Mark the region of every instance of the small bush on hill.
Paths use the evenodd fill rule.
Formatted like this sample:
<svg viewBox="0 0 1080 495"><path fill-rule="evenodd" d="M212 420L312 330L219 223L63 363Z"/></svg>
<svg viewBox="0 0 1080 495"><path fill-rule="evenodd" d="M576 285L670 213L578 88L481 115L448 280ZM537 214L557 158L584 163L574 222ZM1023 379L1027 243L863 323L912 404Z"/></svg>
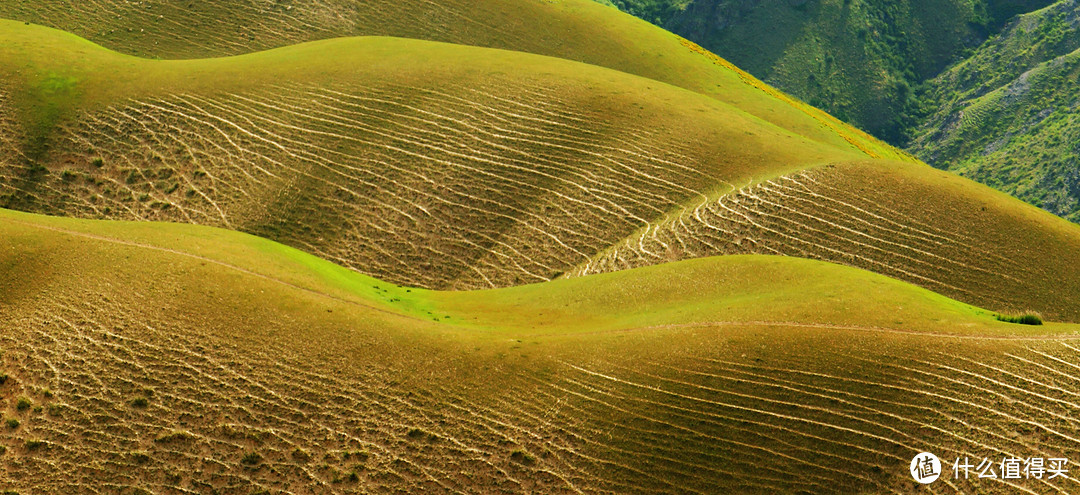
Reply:
<svg viewBox="0 0 1080 495"><path fill-rule="evenodd" d="M25 397L21 397L17 400L16 407L17 411L24 411L30 409L32 404L29 398Z"/></svg>
<svg viewBox="0 0 1080 495"><path fill-rule="evenodd" d="M1007 315L999 314L995 315L997 320L1010 323L1028 325L1035 325L1033 326L1043 325L1043 321L1041 317L1036 314L1028 313L1029 314L1015 315Z"/></svg>

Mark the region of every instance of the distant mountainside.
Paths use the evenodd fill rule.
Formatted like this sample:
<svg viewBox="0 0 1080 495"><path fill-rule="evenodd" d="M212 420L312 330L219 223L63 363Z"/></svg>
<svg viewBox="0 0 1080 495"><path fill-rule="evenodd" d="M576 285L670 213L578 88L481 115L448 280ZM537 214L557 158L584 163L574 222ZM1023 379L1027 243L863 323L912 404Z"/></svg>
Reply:
<svg viewBox="0 0 1080 495"><path fill-rule="evenodd" d="M798 1L794 0L603 0L608 3L692 39L762 79L892 143L900 145L933 166L953 171L991 186L1075 222L1080 222L1080 146L1080 124L1074 115L1080 96L1077 80L1080 42L1080 5L1073 0L974 1L941 0L868 2L857 0Z"/></svg>
<svg viewBox="0 0 1080 495"><path fill-rule="evenodd" d="M916 87L958 59L968 49L977 46L1014 15L1046 5L1050 0L891 0L887 1L837 0L609 0L611 4L698 43L759 78L893 144L906 142L919 106L915 97Z"/></svg>
<svg viewBox="0 0 1080 495"><path fill-rule="evenodd" d="M917 128L909 150L931 164L954 171L1007 192L1075 222L1080 222L1080 123L1076 112L1080 99L1080 51L1080 1L1064 0L1044 9L1021 16L967 59L931 81L927 95L928 107L933 109Z"/></svg>

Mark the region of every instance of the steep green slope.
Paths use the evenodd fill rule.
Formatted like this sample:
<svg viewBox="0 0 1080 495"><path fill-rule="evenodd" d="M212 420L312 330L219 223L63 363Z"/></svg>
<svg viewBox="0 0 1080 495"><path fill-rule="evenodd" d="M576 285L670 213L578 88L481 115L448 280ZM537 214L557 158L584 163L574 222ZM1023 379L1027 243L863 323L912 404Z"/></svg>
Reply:
<svg viewBox="0 0 1080 495"><path fill-rule="evenodd" d="M599 67L521 53L390 38L335 39L231 58L158 62L116 54L49 29L16 25L0 52L8 68L5 147L13 151L0 157L0 196L4 206L28 211L94 218L164 220L226 227L270 238L393 283L443 289L499 287L720 254L787 254L853 265L914 283L954 298L999 311L1035 310L1057 320L1080 320L1080 305L1072 295L1080 288L1080 233L1049 215L919 164L888 161L857 162L860 153L811 140L700 94Z"/></svg>
<svg viewBox="0 0 1080 495"><path fill-rule="evenodd" d="M774 0L747 2L732 0L695 0L681 9L668 7L660 25L697 42L762 79L892 143L905 143L920 105L913 95L917 86L939 72L1015 14L1046 5L1048 0L1020 1L924 1L892 0L888 1L828 0L817 2ZM666 5L686 2L658 2ZM628 1L621 4L647 3Z"/></svg>
<svg viewBox="0 0 1080 495"><path fill-rule="evenodd" d="M226 0L211 2L129 2L125 0L106 0L91 3L60 0L31 1L17 0L0 3L0 17L45 25L69 31L121 52L148 57L189 58L238 54L340 36L373 35L412 38L530 52L594 64L665 82L713 97L787 129L825 143L862 149L870 156L903 157L900 152L810 106L795 101L778 101L773 93L751 77L700 52L679 37L630 16L588 0L563 0L556 2L529 0L441 0L437 2L414 0L380 0L360 2L345 0Z"/></svg>
<svg viewBox="0 0 1080 495"><path fill-rule="evenodd" d="M8 377L0 387L1 414L20 423L0 430L0 489L31 493L261 491L480 493L533 491L546 493L889 492L910 488L907 468L911 455L928 450L943 456L1023 456L1077 453L1074 370L1080 329L1073 325L1020 326L998 322L986 312L888 278L850 268L791 258L765 257L714 258L494 291L438 293L389 285L252 236L195 226L72 220L0 211L0 372ZM1069 491L1073 479L943 480L936 486L957 491ZM13 406L22 397L31 407Z"/></svg>
<svg viewBox="0 0 1080 495"><path fill-rule="evenodd" d="M973 56L931 81L928 98L934 111L922 122L910 150L933 165L954 171L1007 192L1075 222L1080 220L1080 150L1075 146L1080 136L1074 110L1080 94L1077 84L1080 38L1077 31L1080 9L1074 2L1062 1L1042 10L1022 16L996 37L978 49Z"/></svg>

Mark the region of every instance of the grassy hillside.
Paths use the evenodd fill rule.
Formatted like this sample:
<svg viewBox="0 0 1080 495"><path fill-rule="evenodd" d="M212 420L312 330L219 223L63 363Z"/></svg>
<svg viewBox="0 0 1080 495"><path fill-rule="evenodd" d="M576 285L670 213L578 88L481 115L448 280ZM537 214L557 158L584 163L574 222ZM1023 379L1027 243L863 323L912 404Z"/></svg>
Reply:
<svg viewBox="0 0 1080 495"><path fill-rule="evenodd" d="M359 3L347 0L226 0L211 2L155 2L133 3L123 0L107 0L91 3L60 0L31 1L15 0L0 4L0 17L49 26L73 33L126 54L177 59L239 54L339 36L394 36L530 52L607 67L689 89L733 105L760 118L824 143L859 149L871 156L904 157L900 152L810 106L801 103L780 101L756 79L700 51L679 37L630 16L588 0L561 0L557 2L529 0L441 0L433 3L416 0L374 0Z"/></svg>
<svg viewBox="0 0 1080 495"><path fill-rule="evenodd" d="M1062 1L1044 9L1022 16L975 52L973 56L931 81L928 96L934 110L921 124L910 149L929 162L1000 189L1075 222L1080 220L1080 176L1076 173L1080 154L1075 145L1078 139L1074 108L1080 91L1076 84L1080 43L1076 27L1080 12L1075 2Z"/></svg>
<svg viewBox="0 0 1080 495"><path fill-rule="evenodd" d="M990 313L870 272L794 258L740 256L697 260L617 273L490 291L443 293L400 287L356 274L289 248L234 232L183 225L72 220L1 211L0 216L0 374L0 414L19 423L0 431L0 489L29 493L82 491L379 492L709 493L718 490L748 493L913 491L906 464L914 453L929 450L948 456L1077 454L1074 366L1080 327L1058 324L1034 327L997 322ZM938 481L942 489L1040 492L1072 489L1072 478L1048 480Z"/></svg>
<svg viewBox="0 0 1080 495"><path fill-rule="evenodd" d="M521 53L390 38L335 39L231 58L158 62L117 54L46 28L9 24L0 65L7 68L8 135L0 184L2 206L28 211L96 218L164 220L226 227L270 238L394 283L435 288L499 287L717 254L787 254L849 264L912 282L958 299L1000 311L1035 310L1058 320L1080 320L1077 301L1080 234L1045 214L920 165L883 161L858 164L861 153L811 140L700 94L598 67ZM1016 255L1034 239L1052 256Z"/></svg>
<svg viewBox="0 0 1080 495"><path fill-rule="evenodd" d="M925 80L932 77L981 42L1013 15L1047 5L1049 1L892 0L888 1L828 0L817 2L774 0L747 2L732 0L698 0L690 2L653 2L671 6L660 25L697 42L762 79L894 144L906 142L920 108L914 91ZM624 4L650 2L627 0Z"/></svg>

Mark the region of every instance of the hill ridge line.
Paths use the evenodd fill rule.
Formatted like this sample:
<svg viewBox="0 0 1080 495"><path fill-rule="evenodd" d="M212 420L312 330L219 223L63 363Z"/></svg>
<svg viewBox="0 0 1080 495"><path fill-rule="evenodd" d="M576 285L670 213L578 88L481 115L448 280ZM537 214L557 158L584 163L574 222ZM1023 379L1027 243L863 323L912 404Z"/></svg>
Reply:
<svg viewBox="0 0 1080 495"><path fill-rule="evenodd" d="M8 218L10 222L26 226L60 233L72 236L85 238L127 246L158 251L208 262L246 274L281 284L285 286L341 302L388 314L413 320L426 322L427 320L420 318L337 296L312 288L306 287L222 261L207 257L178 250L94 234Z"/></svg>
<svg viewBox="0 0 1080 495"><path fill-rule="evenodd" d="M940 333L884 327L819 323L803 323L792 321L759 321L753 320L741 321L728 320L724 321L709 321L650 325L637 327L574 333L549 333L535 335L540 337L613 334L652 330L704 327L770 326L777 327L809 328L897 334L928 337L954 338L968 340L995 341L1065 341L1080 340L1080 333L1056 335L1023 336L1019 335L971 335Z"/></svg>

